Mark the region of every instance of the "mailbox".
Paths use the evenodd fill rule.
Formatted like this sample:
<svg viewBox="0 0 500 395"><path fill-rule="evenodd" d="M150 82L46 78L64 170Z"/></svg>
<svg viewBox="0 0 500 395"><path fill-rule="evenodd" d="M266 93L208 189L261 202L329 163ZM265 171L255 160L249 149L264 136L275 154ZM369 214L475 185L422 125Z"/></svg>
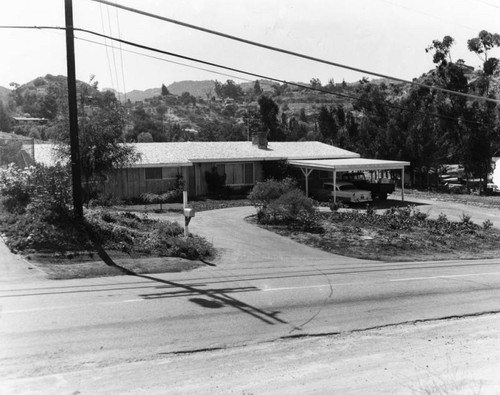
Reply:
<svg viewBox="0 0 500 395"><path fill-rule="evenodd" d="M190 218L195 217L195 209L193 208L184 208L184 215L186 218Z"/></svg>

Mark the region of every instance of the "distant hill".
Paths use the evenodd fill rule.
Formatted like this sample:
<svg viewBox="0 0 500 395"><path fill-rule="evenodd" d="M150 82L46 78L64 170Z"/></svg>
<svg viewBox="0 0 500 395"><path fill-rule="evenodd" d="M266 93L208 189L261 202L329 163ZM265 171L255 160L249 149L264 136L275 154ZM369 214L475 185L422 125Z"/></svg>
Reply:
<svg viewBox="0 0 500 395"><path fill-rule="evenodd" d="M206 95L215 96L214 87L214 81L209 80L199 81L195 81L187 80L185 81L175 82L166 87L172 95L180 95L185 92L191 93L190 94L195 97L200 97L206 99Z"/></svg>
<svg viewBox="0 0 500 395"><path fill-rule="evenodd" d="M0 86L0 101L2 101L5 106L8 102L9 95L11 91L10 89Z"/></svg>
<svg viewBox="0 0 500 395"><path fill-rule="evenodd" d="M188 80L171 83L167 88L172 95L181 96L183 92L187 92L193 96L207 100L207 94L211 97L216 95L214 90L215 82L211 80L195 81L189 80ZM125 97L133 103L146 100L161 95L161 88L151 88L146 90L134 90L127 93ZM261 87L264 92L271 92L273 83L274 82L261 80ZM244 92L253 90L254 82L245 82L240 84ZM103 88L102 91L109 91L114 92L117 98L123 98L124 95L111 88ZM225 83L227 81L221 81L221 83Z"/></svg>
<svg viewBox="0 0 500 395"><path fill-rule="evenodd" d="M127 100L129 100L133 103L134 103L138 101L143 101L146 99L161 95L161 89L159 88L150 88L152 89L143 90L145 91L135 90L131 91L126 94Z"/></svg>

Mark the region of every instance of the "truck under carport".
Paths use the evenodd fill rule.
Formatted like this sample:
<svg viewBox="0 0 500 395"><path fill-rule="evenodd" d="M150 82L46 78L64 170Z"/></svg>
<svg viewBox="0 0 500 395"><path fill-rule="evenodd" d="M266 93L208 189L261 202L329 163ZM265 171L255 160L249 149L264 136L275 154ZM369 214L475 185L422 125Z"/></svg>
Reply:
<svg viewBox="0 0 500 395"><path fill-rule="evenodd" d="M411 162L358 158L347 158L345 159L329 159L307 160L290 160L288 163L293 166L300 168L305 178L305 185L306 195L309 196L309 177L313 170L327 171L332 172L333 190L333 197L335 203L336 201L336 184L337 172L364 171L399 170L401 171L402 188L401 193L402 200L404 200L404 170L405 166L409 166Z"/></svg>

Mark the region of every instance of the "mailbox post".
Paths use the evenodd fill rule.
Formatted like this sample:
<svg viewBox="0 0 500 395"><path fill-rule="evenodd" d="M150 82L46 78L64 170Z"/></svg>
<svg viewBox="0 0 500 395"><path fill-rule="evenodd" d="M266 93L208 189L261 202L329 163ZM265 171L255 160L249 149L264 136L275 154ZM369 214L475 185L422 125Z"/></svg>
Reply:
<svg viewBox="0 0 500 395"><path fill-rule="evenodd" d="M184 236L187 237L189 236L189 230L188 226L190 221L195 215L195 209L193 208L188 208L187 205L188 201L187 196L187 191L183 191L183 214L185 218L184 231Z"/></svg>
<svg viewBox="0 0 500 395"><path fill-rule="evenodd" d="M185 221L184 232L184 236L187 237L188 237L189 233L188 226L191 219L192 218L195 216L195 209L193 208L184 208L183 212L184 212Z"/></svg>

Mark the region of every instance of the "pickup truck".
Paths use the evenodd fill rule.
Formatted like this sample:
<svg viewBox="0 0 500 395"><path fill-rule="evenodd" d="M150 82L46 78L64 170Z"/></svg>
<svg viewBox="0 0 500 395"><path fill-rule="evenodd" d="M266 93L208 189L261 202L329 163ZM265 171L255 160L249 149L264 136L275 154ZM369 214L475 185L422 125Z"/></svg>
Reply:
<svg viewBox="0 0 500 395"><path fill-rule="evenodd" d="M373 198L377 198L382 201L386 200L388 195L395 191L395 182L387 178L380 178L375 181L368 180L363 172L356 172L354 173L346 173L342 175L342 180L354 184L357 188L370 191Z"/></svg>
<svg viewBox="0 0 500 395"><path fill-rule="evenodd" d="M336 196L337 200L343 201L349 203L356 203L367 202L372 201L372 196L370 191L358 189L356 186L349 182L337 181L336 184ZM316 199L325 201L333 198L333 182L324 182L321 188L311 189L311 195Z"/></svg>

